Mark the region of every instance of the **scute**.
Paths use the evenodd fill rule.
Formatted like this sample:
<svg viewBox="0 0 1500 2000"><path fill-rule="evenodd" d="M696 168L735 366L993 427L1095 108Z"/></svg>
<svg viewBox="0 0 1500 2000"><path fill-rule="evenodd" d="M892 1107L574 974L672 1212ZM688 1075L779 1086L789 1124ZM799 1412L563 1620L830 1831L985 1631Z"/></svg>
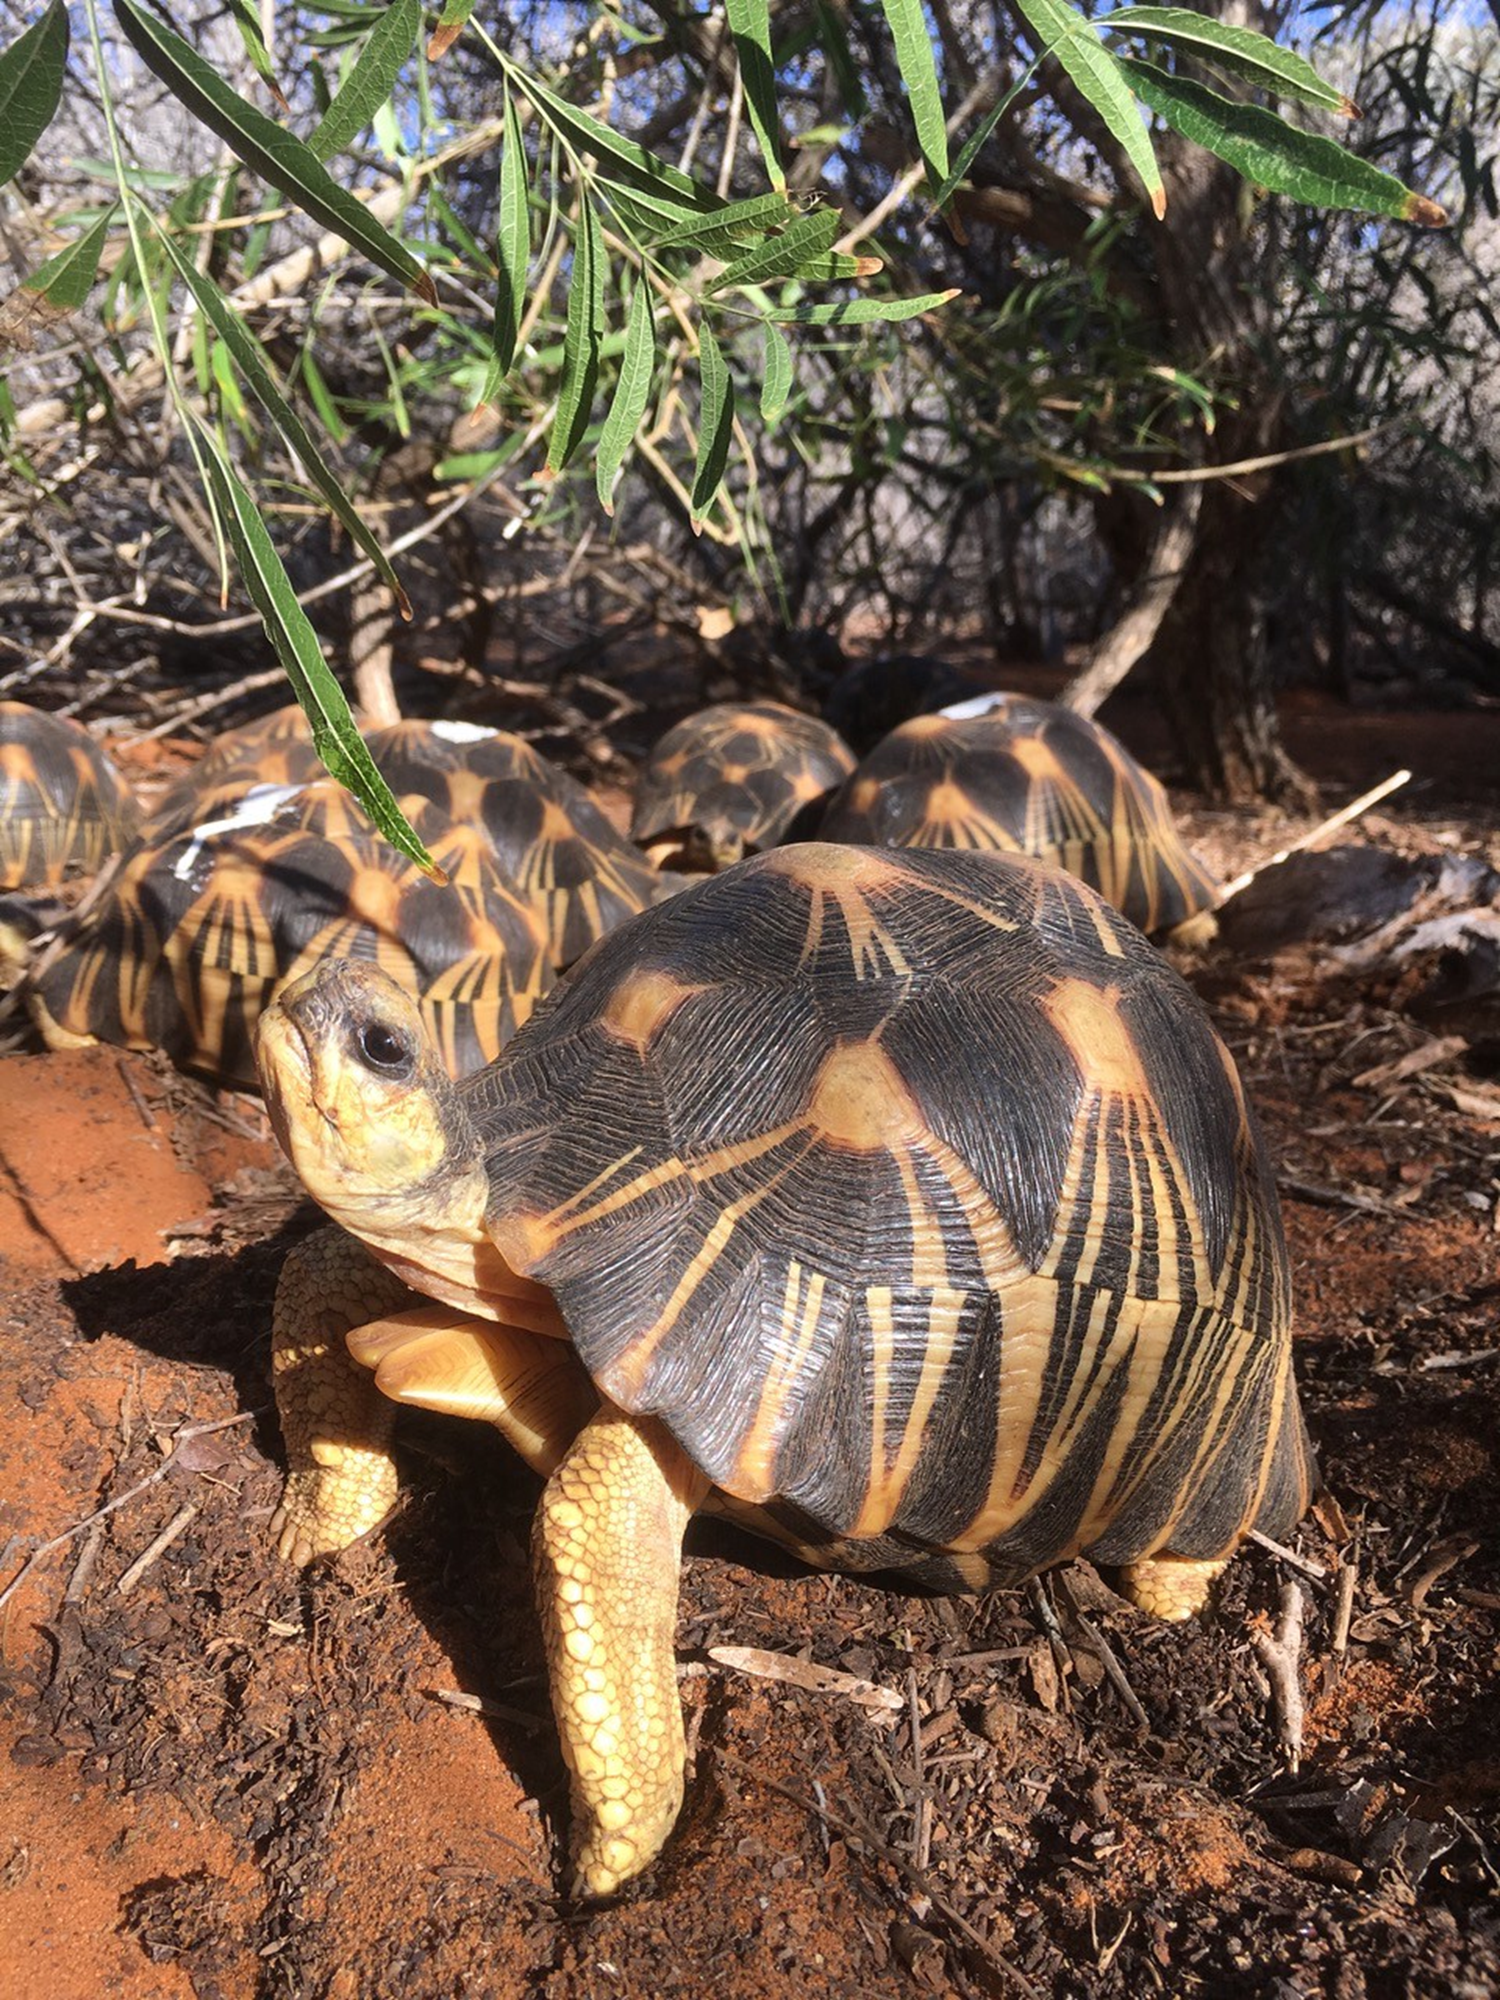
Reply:
<svg viewBox="0 0 1500 2000"><path fill-rule="evenodd" d="M1035 864L994 855L881 853L876 869L812 846L738 865L608 937L513 1042L504 1061L460 1086L486 1143L496 1241L553 1291L582 1359L606 1393L632 1412L657 1415L725 1495L764 1508L809 1543L915 1562L938 1550L982 1557L990 1576L1018 1575L1083 1548L1218 1556L1256 1522L1274 1534L1305 1500L1309 1470L1289 1372L1289 1295L1274 1189L1227 1060L1198 1002L1157 953L1085 888ZM644 1039L611 1032L610 1009L629 991L681 993ZM1081 1033L1092 1012L1109 1033Z"/></svg>

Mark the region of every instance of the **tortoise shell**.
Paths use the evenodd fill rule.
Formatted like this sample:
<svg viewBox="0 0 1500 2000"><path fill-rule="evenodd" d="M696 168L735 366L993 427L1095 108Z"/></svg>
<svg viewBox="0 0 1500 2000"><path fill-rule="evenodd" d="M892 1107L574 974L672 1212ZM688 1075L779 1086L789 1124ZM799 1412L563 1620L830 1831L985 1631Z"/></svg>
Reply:
<svg viewBox="0 0 1500 2000"><path fill-rule="evenodd" d="M517 736L467 723L407 721L371 734L366 739L376 763L395 793L418 793L434 802L452 820L482 827L505 874L537 912L547 933L552 961L561 970L580 956L597 938L660 899L664 888L658 875L610 824L582 786Z"/></svg>
<svg viewBox="0 0 1500 2000"><path fill-rule="evenodd" d="M135 802L118 771L81 725L18 702L0 702L0 889L57 884L71 875L94 872L133 837L140 822Z"/></svg>
<svg viewBox="0 0 1500 2000"><path fill-rule="evenodd" d="M196 765L194 775L200 783L216 782L220 777L260 768L263 782L278 784L312 782L322 775L322 767L313 750L311 725L300 705L293 701L247 724L217 736Z"/></svg>
<svg viewBox="0 0 1500 2000"><path fill-rule="evenodd" d="M676 725L657 743L642 772L631 827L632 838L664 865L708 869L729 865L746 853L772 847L814 825L819 803L855 769L853 754L828 724L776 702L715 705Z"/></svg>
<svg viewBox="0 0 1500 2000"><path fill-rule="evenodd" d="M915 717L891 733L862 763L828 806L819 838L892 847L965 848L1022 852L1053 863L1095 888L1145 932L1172 930L1212 907L1215 884L1178 835L1164 789L1105 728L1061 706L1020 696L990 695L945 712Z"/></svg>
<svg viewBox="0 0 1500 2000"><path fill-rule="evenodd" d="M551 1288L578 1354L606 1395L630 1413L656 1415L729 1501L814 1559L849 1568L903 1567L946 1589L1012 1581L1079 1551L1113 1564L1160 1552L1210 1560L1228 1553L1251 1527L1281 1534L1305 1507L1311 1469L1291 1371L1288 1267L1272 1175L1231 1059L1189 987L1113 908L1060 871L1005 855L863 850L808 843L755 859L697 885L603 941L492 1066L459 1086L483 1145L491 1193L486 1225L508 1265Z"/></svg>
<svg viewBox="0 0 1500 2000"><path fill-rule="evenodd" d="M450 881L433 883L385 842L342 788L328 778L314 785L207 792L201 802L212 817L146 834L128 856L111 890L35 975L32 992L51 1038L85 1037L136 1048L161 1047L178 1063L228 1085L257 1089L252 1031L273 990L326 955L373 960L416 997L446 1065L457 1076L489 1062L553 981L541 926L527 905L505 884L477 829L453 825L424 799L403 802L408 817Z"/></svg>

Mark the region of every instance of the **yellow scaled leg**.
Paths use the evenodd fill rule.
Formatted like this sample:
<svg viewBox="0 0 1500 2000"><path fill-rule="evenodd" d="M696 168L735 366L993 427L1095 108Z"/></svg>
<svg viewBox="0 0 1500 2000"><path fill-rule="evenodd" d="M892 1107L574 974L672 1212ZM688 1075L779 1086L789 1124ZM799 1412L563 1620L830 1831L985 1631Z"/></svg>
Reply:
<svg viewBox="0 0 1500 2000"><path fill-rule="evenodd" d="M1122 1567L1114 1578L1121 1595L1141 1610L1168 1622L1181 1622L1199 1613L1206 1606L1213 1583L1227 1566L1227 1559L1193 1559L1165 1555L1144 1559Z"/></svg>
<svg viewBox="0 0 1500 2000"><path fill-rule="evenodd" d="M610 1894L654 1860L674 1823L682 1802L685 1746L673 1651L682 1535L709 1486L657 1423L606 1406L588 1423L550 1478L536 1519L534 1561L556 1719L571 1778L573 1884L576 1893L594 1898Z"/></svg>
<svg viewBox="0 0 1500 2000"><path fill-rule="evenodd" d="M396 1500L397 1474L389 1443L395 1408L379 1390L371 1373L351 1360L343 1338L349 1330L412 1300L412 1293L372 1258L360 1243L338 1229L327 1229L297 1245L287 1256L277 1289L273 1325L273 1381L288 1459L288 1473L280 1505L270 1524L280 1555L299 1564L344 1547L379 1524Z"/></svg>

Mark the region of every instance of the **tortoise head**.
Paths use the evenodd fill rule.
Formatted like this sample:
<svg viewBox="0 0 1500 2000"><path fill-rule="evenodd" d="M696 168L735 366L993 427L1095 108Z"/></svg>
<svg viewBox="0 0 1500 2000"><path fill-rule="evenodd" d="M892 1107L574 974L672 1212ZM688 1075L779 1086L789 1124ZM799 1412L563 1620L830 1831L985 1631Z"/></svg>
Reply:
<svg viewBox="0 0 1500 2000"><path fill-rule="evenodd" d="M257 1058L270 1116L280 1144L310 1193L336 1221L380 1252L422 1266L443 1237L473 1242L481 1231L487 1185L481 1143L430 1040L415 1001L386 974L365 962L328 959L281 990L258 1023Z"/></svg>

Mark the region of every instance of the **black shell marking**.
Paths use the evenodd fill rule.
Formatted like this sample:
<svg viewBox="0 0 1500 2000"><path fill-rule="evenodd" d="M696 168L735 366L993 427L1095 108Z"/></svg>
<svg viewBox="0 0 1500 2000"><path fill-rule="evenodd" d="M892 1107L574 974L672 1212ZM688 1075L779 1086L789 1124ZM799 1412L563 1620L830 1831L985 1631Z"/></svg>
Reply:
<svg viewBox="0 0 1500 2000"><path fill-rule="evenodd" d="M723 1492L756 1506L840 1562L920 1563L933 1552L979 1555L996 1580L1084 1550L1115 1562L1162 1550L1204 1558L1227 1553L1252 1525L1280 1533L1305 1505L1311 1473L1290 1369L1289 1278L1273 1182L1231 1064L1196 997L1140 936L1096 896L1056 870L1001 855L875 851L806 845L740 864L604 940L495 1065L462 1086L487 1147L494 1236L509 1260L552 1288L582 1358L606 1393L632 1411L656 1413Z"/></svg>
<svg viewBox="0 0 1500 2000"><path fill-rule="evenodd" d="M774 701L715 705L673 727L655 746L641 774L631 829L633 839L642 844L664 835L703 835L713 849L733 855L769 848L797 834L804 819L814 825L828 794L854 770L854 756L829 724Z"/></svg>
<svg viewBox="0 0 1500 2000"><path fill-rule="evenodd" d="M327 955L376 961L419 1000L446 1067L456 1075L488 1063L553 982L540 925L528 907L505 885L476 830L453 826L422 799L407 801L407 815L451 881L435 885L379 837L341 786L326 780L306 787L249 789L237 784L199 798L207 821L155 823L127 857L117 881L36 980L38 995L55 1022L69 1032L129 1047L161 1047L180 1065L250 1089L259 1087L252 1048L255 1024L275 988Z"/></svg>
<svg viewBox="0 0 1500 2000"><path fill-rule="evenodd" d="M830 803L819 832L822 839L898 847L989 849L1025 853L1053 862L1089 884L1145 931L1168 930L1214 904L1215 885L1175 830L1165 793L1157 780L1101 725L1056 705L1019 696L1002 696L986 714L964 717L929 714L900 726L870 753Z"/></svg>

